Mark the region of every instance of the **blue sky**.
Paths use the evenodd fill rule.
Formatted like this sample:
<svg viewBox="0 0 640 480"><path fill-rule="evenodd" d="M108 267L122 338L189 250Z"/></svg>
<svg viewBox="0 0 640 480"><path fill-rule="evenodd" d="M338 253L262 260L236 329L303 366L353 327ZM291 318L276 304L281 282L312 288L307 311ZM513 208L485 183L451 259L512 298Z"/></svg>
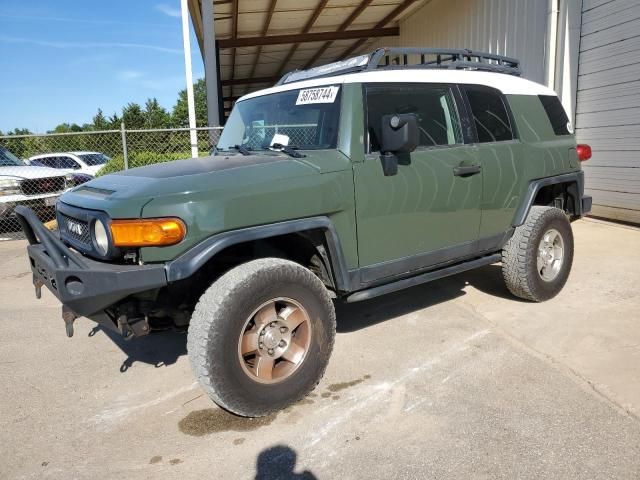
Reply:
<svg viewBox="0 0 640 480"><path fill-rule="evenodd" d="M156 97L165 108L171 109L179 92L185 85L179 0L110 0L105 2L61 0L0 0L0 130L5 132L14 128L28 128L35 132L44 132L63 122L89 123L99 107L107 115L118 113L127 102L134 101L142 104L148 97ZM195 37L192 32L191 39L194 79L202 77L204 69Z"/></svg>

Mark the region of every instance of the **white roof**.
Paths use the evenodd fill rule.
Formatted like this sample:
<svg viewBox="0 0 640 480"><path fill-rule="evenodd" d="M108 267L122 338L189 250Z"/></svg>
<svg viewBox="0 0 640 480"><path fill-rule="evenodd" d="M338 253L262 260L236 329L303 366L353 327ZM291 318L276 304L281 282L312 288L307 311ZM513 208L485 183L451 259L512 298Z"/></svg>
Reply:
<svg viewBox="0 0 640 480"><path fill-rule="evenodd" d="M70 154L73 155L97 154L101 152L85 151L69 151L67 152L54 152L45 154L41 154L34 156L30 157L30 159L44 158Z"/></svg>
<svg viewBox="0 0 640 480"><path fill-rule="evenodd" d="M259 96L291 90L334 84L363 83L437 83L481 85L495 88L507 95L557 95L553 90L545 86L516 76L500 73L477 71L424 69L426 70L408 69L399 69L395 70L381 70L360 72L330 77L318 78L277 86L247 94L237 101L241 101Z"/></svg>

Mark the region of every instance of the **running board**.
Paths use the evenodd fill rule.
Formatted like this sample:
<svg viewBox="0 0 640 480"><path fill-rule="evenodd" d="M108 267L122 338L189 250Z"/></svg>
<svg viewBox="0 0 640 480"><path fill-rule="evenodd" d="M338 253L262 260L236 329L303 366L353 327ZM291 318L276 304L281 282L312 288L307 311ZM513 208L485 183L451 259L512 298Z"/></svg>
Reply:
<svg viewBox="0 0 640 480"><path fill-rule="evenodd" d="M387 284L360 291L349 295L346 300L348 303L352 303L370 299L379 296L418 285L449 276L501 261L501 254L498 253L479 258L437 270L428 272L412 277L403 279Z"/></svg>

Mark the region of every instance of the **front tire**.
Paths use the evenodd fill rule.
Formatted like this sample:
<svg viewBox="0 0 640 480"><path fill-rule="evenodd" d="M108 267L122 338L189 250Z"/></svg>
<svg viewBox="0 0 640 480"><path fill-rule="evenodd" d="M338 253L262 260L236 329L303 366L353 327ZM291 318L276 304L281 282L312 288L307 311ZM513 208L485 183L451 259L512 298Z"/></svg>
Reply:
<svg viewBox="0 0 640 480"><path fill-rule="evenodd" d="M314 388L324 374L332 350L335 334L335 314L333 304L324 285L312 272L298 264L286 260L267 258L248 262L232 269L215 282L202 296L193 313L188 333L188 351L193 371L201 386L214 402L223 408L238 415L256 417L267 415L300 400Z"/></svg>
<svg viewBox="0 0 640 480"><path fill-rule="evenodd" d="M571 269L574 249L574 241L570 223L563 211L554 207L532 206L524 224L516 228L514 234L502 250L502 271L505 284L513 295L529 301L540 302L550 299L557 295L565 285Z"/></svg>

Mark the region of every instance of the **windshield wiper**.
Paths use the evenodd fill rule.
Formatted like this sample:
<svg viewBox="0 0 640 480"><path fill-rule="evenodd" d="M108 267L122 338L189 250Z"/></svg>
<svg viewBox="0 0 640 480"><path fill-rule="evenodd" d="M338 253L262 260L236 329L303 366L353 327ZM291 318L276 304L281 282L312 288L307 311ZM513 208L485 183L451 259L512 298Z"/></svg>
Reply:
<svg viewBox="0 0 640 480"><path fill-rule="evenodd" d="M251 155L251 152L246 146L237 144L229 148L231 148L236 150L240 153L245 156Z"/></svg>
<svg viewBox="0 0 640 480"><path fill-rule="evenodd" d="M262 147L265 148L269 148L277 150L285 153L294 158L303 158L307 156L297 151L299 147L292 145L285 145L278 143L273 144Z"/></svg>

